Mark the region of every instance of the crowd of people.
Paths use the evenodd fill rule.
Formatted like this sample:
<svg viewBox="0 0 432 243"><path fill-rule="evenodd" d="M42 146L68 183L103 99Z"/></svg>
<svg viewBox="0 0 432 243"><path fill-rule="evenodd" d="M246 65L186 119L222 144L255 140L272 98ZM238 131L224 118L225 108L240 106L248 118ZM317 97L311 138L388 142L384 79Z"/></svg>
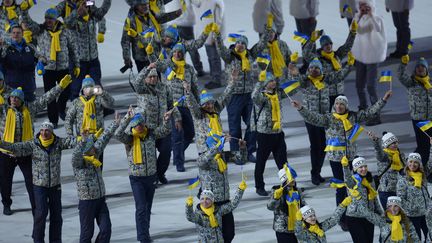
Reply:
<svg viewBox="0 0 432 243"><path fill-rule="evenodd" d="M200 175L190 185L199 183L198 203L194 208L194 198L190 195L186 201L186 219L196 225L199 242L232 242L235 234L234 210L239 204L247 186L244 177L231 199L228 177L228 162L242 165L248 162L255 163L254 177L256 194L269 198L267 208L275 213L273 227L278 242L326 242L325 232L337 224L350 234L354 243L374 242L374 224L380 228L380 242L430 242L432 237L432 206L427 187L432 167L429 157L432 140L427 130L432 126L432 94L427 60L418 59L411 74L407 69L410 58L409 12L413 5L413 0L386 1L386 9L391 12L397 32L396 50L387 57L387 42L382 17L376 14L374 0L341 1L341 18L346 18L348 23L346 42L336 50L330 36L316 29L319 1L315 0L290 0L290 13L295 19L297 30L294 38L302 43L302 60L280 37L284 27L281 0L256 0L252 13L254 29L259 35L258 43L251 45L244 34L229 34L229 47L224 42L224 2L220 0L125 0L129 7L124 23L121 40L125 69L136 67L139 73L130 84L137 97L137 107L131 105L123 117L112 109L115 99L102 87L98 43L103 43L106 29L105 17L111 6L111 0L103 0L100 6L96 6L95 1L65 0L46 10L43 23L36 23L29 14L29 9L37 6L35 0L3 0L0 10L1 35L0 110L0 186L4 215L13 215L11 194L13 177L16 166L22 171L32 210L34 242L45 242L45 229L49 212L49 242L62 242L61 163L63 150L72 149L72 165L77 187L81 243L91 242L96 221L99 228L96 242L110 242L111 225L103 178L104 150L112 137L125 145L130 183L134 200L137 240L141 242L152 242L149 230L152 205L157 183L167 184L166 172L173 152L173 163L178 172L185 172L185 151L194 141L198 152L196 162ZM304 119L310 143L311 181L315 186L325 182L320 172L325 159L329 160L333 176L329 183L336 189L336 210L330 218L319 223L314 209L309 206L296 182L297 173L288 161L283 125L282 102L286 98ZM399 139L388 131L379 137L361 125L373 126L381 123L380 112L393 94L390 88L381 99L377 96L378 65L387 58L399 59L398 80L406 87L417 146L416 151L405 155L398 147ZM376 153L379 174L373 176L368 169L366 159L358 156L356 139L363 131L368 134ZM344 82L348 74L356 69L356 88L360 104L357 111L353 110L344 94ZM270 153L276 162L280 184L267 191L265 187L264 172ZM206 90L200 90L197 79L206 75L198 51L204 45L207 52L211 77ZM200 18L205 24L196 39L194 34L195 6L203 11ZM39 130L34 129L35 114L46 107L49 119L41 124ZM45 94L36 97L35 74L42 76ZM67 137L56 136L59 119L64 120ZM226 106L228 117L228 131L222 127L220 114ZM227 84L218 98L208 90L222 87L226 78ZM114 113L113 123L105 126L104 117ZM300 93L304 101L293 100L292 95ZM186 53L191 55L193 65L187 64ZM224 151L224 143L229 143L229 151ZM246 132L242 132L242 122L247 126ZM177 5L165 5L172 1ZM369 96L368 106L365 88Z"/></svg>

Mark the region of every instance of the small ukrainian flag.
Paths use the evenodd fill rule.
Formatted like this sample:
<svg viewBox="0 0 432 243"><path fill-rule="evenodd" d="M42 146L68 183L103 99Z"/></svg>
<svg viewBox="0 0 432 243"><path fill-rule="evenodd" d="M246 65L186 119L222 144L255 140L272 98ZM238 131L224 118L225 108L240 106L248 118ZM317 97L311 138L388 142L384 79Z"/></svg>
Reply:
<svg viewBox="0 0 432 243"><path fill-rule="evenodd" d="M239 34L231 33L229 34L228 35L228 41L231 42L235 42L238 40L236 39L242 36Z"/></svg>
<svg viewBox="0 0 432 243"><path fill-rule="evenodd" d="M168 67L165 72L166 73L164 73L167 79L168 80L172 80L176 74L173 70L172 68Z"/></svg>
<svg viewBox="0 0 432 243"><path fill-rule="evenodd" d="M150 38L154 36L155 30L153 27L151 27L147 29L140 34L143 36L145 37L143 38Z"/></svg>
<svg viewBox="0 0 432 243"><path fill-rule="evenodd" d="M191 190L197 187L199 184L200 183L199 176L196 176L198 177L189 180L188 183L188 189Z"/></svg>
<svg viewBox="0 0 432 243"><path fill-rule="evenodd" d="M345 151L346 149L346 143L344 143L340 142L338 138L329 138L326 143L327 145L324 150L325 152L332 151Z"/></svg>
<svg viewBox="0 0 432 243"><path fill-rule="evenodd" d="M268 54L262 55L264 54L259 54L257 58L256 57L256 62L261 63L263 63L267 65L270 63L270 59L271 59L269 55Z"/></svg>
<svg viewBox="0 0 432 243"><path fill-rule="evenodd" d="M203 13L200 18L201 22L203 19L204 18L209 19L214 17L212 13L211 9L209 9Z"/></svg>
<svg viewBox="0 0 432 243"><path fill-rule="evenodd" d="M182 102L184 101L186 97L185 96L181 96L183 97L180 97L177 101L173 102L173 106L176 107Z"/></svg>
<svg viewBox="0 0 432 243"><path fill-rule="evenodd" d="M346 3L343 7L343 12L347 12L351 14L352 14L352 8L347 4Z"/></svg>
<svg viewBox="0 0 432 243"><path fill-rule="evenodd" d="M159 55L159 59L162 60L166 60L168 57L167 53L165 49L162 49L162 50Z"/></svg>
<svg viewBox="0 0 432 243"><path fill-rule="evenodd" d="M357 140L358 136L363 132L364 128L357 123L352 127L350 135L349 134L348 138L350 141L352 143Z"/></svg>
<svg viewBox="0 0 432 243"><path fill-rule="evenodd" d="M300 42L301 44L305 44L309 39L309 37L308 36L297 31L294 31L294 34L293 39Z"/></svg>
<svg viewBox="0 0 432 243"><path fill-rule="evenodd" d="M282 88L286 94L288 94L292 91L300 86L300 82L295 80L291 80L293 81L288 81L284 83L283 82L280 86L280 88Z"/></svg>
<svg viewBox="0 0 432 243"><path fill-rule="evenodd" d="M298 192L294 192L293 191L292 196L288 196L290 195L288 193L285 198L288 204L295 203L300 201L300 196Z"/></svg>
<svg viewBox="0 0 432 243"><path fill-rule="evenodd" d="M424 132L425 132L431 128L432 126L432 122L428 120L424 121L422 121L417 123L416 126Z"/></svg>
<svg viewBox="0 0 432 243"><path fill-rule="evenodd" d="M346 187L346 183L345 185L344 181L334 178L331 178L330 181L330 187L339 189L342 188Z"/></svg>
<svg viewBox="0 0 432 243"><path fill-rule="evenodd" d="M380 84L382 82L392 82L392 71L390 70L385 70L387 71L382 71L381 74L381 76L379 80Z"/></svg>

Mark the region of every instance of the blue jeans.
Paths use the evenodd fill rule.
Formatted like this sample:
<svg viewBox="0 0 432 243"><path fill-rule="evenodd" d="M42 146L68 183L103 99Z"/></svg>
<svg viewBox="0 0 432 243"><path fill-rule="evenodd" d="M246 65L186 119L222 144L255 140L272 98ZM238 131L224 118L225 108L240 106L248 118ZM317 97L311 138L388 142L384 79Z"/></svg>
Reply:
<svg viewBox="0 0 432 243"><path fill-rule="evenodd" d="M248 149L248 155L256 151L256 133L250 131L250 121L253 104L251 97L251 93L247 93L245 94L236 94L232 95L230 102L227 107L228 118L229 128L229 132L232 137L238 138L242 138L241 122L243 121L247 126L244 138L246 140ZM230 151L239 151L239 146L237 140L232 139L230 142Z"/></svg>
<svg viewBox="0 0 432 243"><path fill-rule="evenodd" d="M33 190L35 201L35 207L34 222L32 238L33 238L35 243L44 243L45 233L46 219L49 211L50 218L49 221L50 222L49 229L49 243L57 243L61 242L62 221L63 222L61 214L62 213L61 196L61 184L51 188L42 187L33 185Z"/></svg>
<svg viewBox="0 0 432 243"><path fill-rule="evenodd" d="M80 75L76 78L73 74L73 81L71 85L71 89L70 100L74 100L75 98L79 97L81 89L82 84L82 80L84 79L86 75L90 75L94 80L97 85L101 85L101 71L100 62L98 58L88 61L80 61ZM73 71L73 66L72 69Z"/></svg>
<svg viewBox="0 0 432 243"><path fill-rule="evenodd" d="M160 178L164 177L166 171L167 171L169 164L171 156L171 148L172 150L171 141L171 136L170 134L162 138L156 140L156 147L159 153L159 155L157 159L157 172L158 178Z"/></svg>
<svg viewBox="0 0 432 243"><path fill-rule="evenodd" d="M111 223L108 208L104 197L92 200L80 200L78 205L80 221L81 228L80 229L80 243L90 243L94 233L94 224L95 218L99 228L99 232L97 237L95 243L101 243L110 242L111 234Z"/></svg>
<svg viewBox="0 0 432 243"><path fill-rule="evenodd" d="M184 107L177 107L181 115L182 121L182 130L178 131L175 127L174 119L172 119L172 133L171 137L172 139L173 161L174 165L183 165L185 160L184 152L188 147L193 140L195 135L193 119L191 114L188 108Z"/></svg>
<svg viewBox="0 0 432 243"><path fill-rule="evenodd" d="M135 215L137 234L137 240L143 242L150 242L151 238L149 233L150 223L150 218L153 199L155 191L155 187L156 175L150 176L129 176L131 186L135 202L136 212L135 210Z"/></svg>

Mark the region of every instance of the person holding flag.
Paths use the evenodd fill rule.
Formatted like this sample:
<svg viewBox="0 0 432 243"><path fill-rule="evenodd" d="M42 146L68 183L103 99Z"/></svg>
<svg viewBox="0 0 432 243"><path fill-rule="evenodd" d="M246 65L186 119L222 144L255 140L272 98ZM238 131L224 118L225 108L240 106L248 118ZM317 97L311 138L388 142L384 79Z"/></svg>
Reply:
<svg viewBox="0 0 432 243"><path fill-rule="evenodd" d="M341 18L346 18L349 27L351 24L355 14L358 12L358 7L357 0L339 0L339 9Z"/></svg>
<svg viewBox="0 0 432 243"><path fill-rule="evenodd" d="M115 132L115 137L120 141L125 144L126 150L128 157L129 173L129 177L136 208L135 216L137 232L137 240L141 242L150 242L151 238L149 233L150 223L150 218L153 199L155 191L155 184L157 177L156 140L165 137L169 132L168 123L165 118L157 127L152 128L148 126L142 113L135 113L131 106L126 115L121 121L119 126Z"/></svg>
<svg viewBox="0 0 432 243"><path fill-rule="evenodd" d="M0 7L0 34L2 38L7 39L11 34L10 30L11 24L16 23L14 24L19 24L19 18L23 16L28 10L36 4L37 0L24 0L19 4L14 0L2 0Z"/></svg>
<svg viewBox="0 0 432 243"><path fill-rule="evenodd" d="M296 179L297 175L294 169L290 167L287 162L282 169L278 171L279 180L281 181L281 185L274 186L270 195L270 199L267 205L268 210L274 211L273 229L276 233L277 242L280 243L291 242L295 243L298 242L294 232L296 219L296 215L300 208L306 205L302 192L297 187L295 179Z"/></svg>
<svg viewBox="0 0 432 243"><path fill-rule="evenodd" d="M292 106L296 108L305 121L315 126L319 126L324 127L326 135L327 143L329 145L331 141L337 140L337 146L335 148L329 147L327 154L332 169L333 177L340 180L343 180L343 170L340 162L342 157L346 156L350 162L353 160L357 150L356 141L352 142L347 138L351 132L352 134L353 124L359 123L368 120L381 111L392 94L392 91L387 91L383 98L367 109L356 112L349 110L347 97L343 96L338 96L333 107L334 111L333 113L320 114L320 113L311 111L308 109L302 106L300 102L295 100L291 102ZM336 204L339 204L347 195L346 190L342 188L336 190ZM343 229L347 230L344 217L340 223Z"/></svg>
<svg viewBox="0 0 432 243"><path fill-rule="evenodd" d="M409 62L409 55L404 55L401 59L401 63L398 68L398 77L403 86L407 87L408 96L408 100L413 127L415 134L417 146L415 151L421 155L423 165L425 166L430 156L430 149L429 136L426 129L423 132L417 124L420 122L432 120L432 87L428 68L429 68L428 62L424 58L420 58L417 62L411 76L407 72L407 66Z"/></svg>

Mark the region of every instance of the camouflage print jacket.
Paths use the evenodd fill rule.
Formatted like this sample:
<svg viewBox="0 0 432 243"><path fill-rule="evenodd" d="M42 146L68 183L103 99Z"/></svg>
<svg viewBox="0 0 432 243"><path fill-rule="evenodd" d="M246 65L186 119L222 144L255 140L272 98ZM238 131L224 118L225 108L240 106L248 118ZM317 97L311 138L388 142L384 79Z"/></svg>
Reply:
<svg viewBox="0 0 432 243"><path fill-rule="evenodd" d="M174 101L178 101L181 97L186 96L186 93L183 86L183 82L187 82L191 86L191 90L193 97L197 100L199 100L199 96L197 82L198 80L194 68L190 65L186 63L185 68L184 80L178 79L180 78L175 77L171 80L166 79L165 75L163 75L163 81L170 89ZM175 64L170 60L161 60L156 63L156 67L157 71L163 74L169 68L175 71ZM178 106L181 107L187 107L185 101L181 101Z"/></svg>
<svg viewBox="0 0 432 243"><path fill-rule="evenodd" d="M77 14L77 9L73 9L68 17L64 18L68 29L75 31L76 35L76 40L78 45L79 51L79 61L90 61L98 58L97 39L96 40L97 32L97 28L98 22L102 20L108 11L111 5L111 0L103 0L101 7L97 7L94 5L89 7L89 18L86 22L82 17ZM65 13L65 4L59 5L56 7L60 13ZM63 7L63 9L59 8Z"/></svg>
<svg viewBox="0 0 432 243"><path fill-rule="evenodd" d="M105 187L102 175L102 171L101 167L96 168L93 164L84 161L83 156L82 150L85 143L79 142L75 148L72 154L72 165L74 173L75 178L77 182L77 186L78 196L79 200L92 200L101 198L105 196ZM96 149L95 158L99 157L108 143L110 139L113 135L115 130L117 129L118 125L114 120L112 123L103 133L97 140L94 145Z"/></svg>
<svg viewBox="0 0 432 243"><path fill-rule="evenodd" d="M374 141L374 145L377 161L378 159L378 175L382 175L380 179L380 183L378 187L378 191L383 192L396 192L396 188L398 177L400 172L394 170L389 167L392 162L391 157L383 151L382 145L379 140ZM400 152L400 159L404 167L406 163L406 158L404 153Z"/></svg>
<svg viewBox="0 0 432 243"><path fill-rule="evenodd" d="M76 135L78 135L81 133L81 128L83 119L84 105L80 99L78 98L74 100L73 99L72 103L67 112L65 120L65 128L68 135L71 136L74 134L74 126ZM97 129L104 128L104 121L103 108L112 108L114 104L114 98L105 90L103 90L102 94L96 97L95 101L96 115L96 123Z"/></svg>
<svg viewBox="0 0 432 243"><path fill-rule="evenodd" d="M250 64L251 70L249 71L242 71L242 64L240 56L235 53L233 44L229 49L223 43L222 37L218 34L215 34L215 40L218 51L221 57L224 61L226 66L225 71L227 75L225 76L229 77L234 70L238 70L238 76L237 80L233 80L235 84L233 94L241 94L250 93L253 91L255 79L252 78L252 65L257 57L266 47L267 43L269 39L269 31L270 30L266 29L259 42L253 46L250 50L247 50L247 56Z"/></svg>
<svg viewBox="0 0 432 243"><path fill-rule="evenodd" d="M408 243L421 242L419 239L415 229L411 221L407 216L403 215L400 223L402 227L403 233L403 239L399 241L391 241L391 235L392 221L387 217L383 217L372 212L368 210L364 210L364 217L373 224L380 228L380 238L382 243Z"/></svg>
<svg viewBox="0 0 432 243"><path fill-rule="evenodd" d="M150 2L152 2L156 1L157 7L161 10L159 11L161 12L156 14L164 13L165 11L165 4L167 4L173 0L150 0ZM136 1L134 0L125 0L127 4L131 7L133 7Z"/></svg>
<svg viewBox="0 0 432 243"><path fill-rule="evenodd" d="M20 22L19 19L26 11L22 10L20 6L21 5L14 3L16 2L15 0L13 4L15 7L15 12L17 16L12 19L9 19L7 10L5 8L4 3L1 4L0 9L0 36L4 39L8 39L10 38L10 34L9 29L11 25L11 23L15 23L17 24Z"/></svg>
<svg viewBox="0 0 432 243"><path fill-rule="evenodd" d="M252 119L256 119L257 123L256 124L256 129L259 133L272 134L282 133L282 127L278 130L273 130L272 111L271 103L270 99L265 96L264 86L266 82L256 82L254 90L252 94L252 98L255 108L256 114L256 118L250 118ZM274 92L276 92L278 96L281 116L281 124L283 119L282 108L282 100L288 97L282 89L278 89Z"/></svg>
<svg viewBox="0 0 432 243"><path fill-rule="evenodd" d="M325 114L329 112L330 108L330 102L329 98L330 94L329 90L331 85L337 83L342 82L349 73L352 67L346 64L341 70L337 71L332 71L325 74L322 82L325 82L325 87L319 91L310 80L307 75L300 75L292 78L300 82L300 88L303 94L303 104L307 109L321 114ZM294 94L299 89L295 89L292 93Z"/></svg>
<svg viewBox="0 0 432 243"><path fill-rule="evenodd" d="M280 199L275 199L274 196L274 192L275 190L280 188L280 186L274 186L270 195L270 199L268 203L267 202L267 207L269 210L274 212L274 215L273 228L275 232L284 233L294 233L294 231L292 231L288 230L288 210L287 203L285 197L290 189L284 189L284 192ZM300 207L301 207L307 204L306 203L302 194L301 190L297 190L300 196Z"/></svg>
<svg viewBox="0 0 432 243"><path fill-rule="evenodd" d="M299 111L300 115L302 115L306 122L316 126L320 126L326 128L326 139L335 138L339 139L340 143L347 143L347 151L337 150L339 151L331 151L327 152L328 159L332 161L340 161L345 154L351 162L356 154L357 147L356 142L352 143L347 139L352 131L347 131L345 132L342 121L335 118L332 113L320 114L316 112L312 112L302 107ZM347 111L349 112L348 119L352 124L359 123L367 120L373 117L380 112L386 103L384 100L381 99L373 105L365 110L361 110L357 112Z"/></svg>
<svg viewBox="0 0 432 243"><path fill-rule="evenodd" d="M407 216L412 217L417 217L426 215L428 208L432 206L430 196L427 187L427 182L425 181L430 172L432 168L432 160L428 162L428 168L425 168L425 174L421 188L415 187L413 178L407 175L401 175L398 177L397 188L396 194L402 199L402 208L406 211Z"/></svg>
<svg viewBox="0 0 432 243"><path fill-rule="evenodd" d="M7 102L9 98L10 93L14 90L4 82L3 85L3 87L0 87L0 89L2 89L4 90L0 92L0 94L3 98L5 102ZM1 107L1 103L0 105Z"/></svg>
<svg viewBox="0 0 432 243"><path fill-rule="evenodd" d="M222 216L227 214L233 211L238 205L243 195L244 191L238 188L234 198L231 202L218 206L215 205L214 215L218 223L218 227L213 228L210 226L210 222L209 218L201 209L199 204L194 212L193 206L186 205L186 216L187 220L195 224L197 228L198 234L198 242L207 243L222 243L224 242L222 234Z"/></svg>
<svg viewBox="0 0 432 243"><path fill-rule="evenodd" d="M115 133L116 139L125 144L127 154L128 158L129 171L129 175L134 176L151 176L156 174L156 162L157 158L156 153L155 140L163 137L167 135L170 131L165 124L159 127L154 130L150 130L145 138L140 141L141 148L142 154L142 164L135 164L133 161L133 137L130 131L126 131L127 127L130 122L131 118L124 117Z"/></svg>
<svg viewBox="0 0 432 243"><path fill-rule="evenodd" d="M320 237L316 234L309 231L306 227L302 220L300 221L296 221L295 232L297 239L300 243L327 243L326 236ZM332 228L333 227L338 224L339 221L346 209L345 207L338 206L335 211L331 217L326 219L321 223L320 224L320 228L325 232Z"/></svg>
<svg viewBox="0 0 432 243"><path fill-rule="evenodd" d="M213 192L216 203L224 202L230 199L229 193L228 170L225 170L223 173L219 172L217 163L214 159L217 153L221 153L223 159L226 163L230 162L234 162L239 160L245 163L247 160L247 153L246 148L242 149L239 151L227 151L219 152L218 148L215 146L200 154L197 160L199 171L199 177L201 184L201 188L210 190Z"/></svg>
<svg viewBox="0 0 432 243"><path fill-rule="evenodd" d="M335 71L332 66L331 61L323 57L321 54L322 48L316 50L315 46L315 42L309 40L305 45L303 51L303 58L308 62L315 58L319 58L323 66L323 74L327 74ZM356 33L349 32L346 42L335 51L334 52L335 57L342 65L342 60L346 57L348 53L351 49L353 45ZM336 96L340 94L343 94L344 90L344 82L341 82L347 76L344 76L340 82L337 81L333 81L329 86L329 96ZM339 78L338 76L334 78Z"/></svg>
<svg viewBox="0 0 432 243"><path fill-rule="evenodd" d="M51 188L61 184L61 160L62 150L70 149L76 146L76 139L72 137L61 138L54 135L54 142L47 148L43 147L39 139L39 134L37 134L33 140L22 142L13 143L1 142L0 147L10 151L19 157L32 155L32 166L33 184L42 187Z"/></svg>
<svg viewBox="0 0 432 243"><path fill-rule="evenodd" d="M284 80L287 78L288 72L288 68L287 70L288 65L291 61L290 55L292 54L286 42L280 39L278 39L279 47L280 50L286 65L287 65L283 70L283 74L281 77L277 77L278 80ZM270 44L269 42L261 52L261 54L270 56L270 50L268 45ZM272 64L272 60L270 60L270 62L267 68L267 71L273 73L274 75Z"/></svg>
<svg viewBox="0 0 432 243"><path fill-rule="evenodd" d="M193 118L195 131L196 135L195 136L195 141L198 151L198 153L202 153L208 149L206 143L207 136L209 129L210 120L207 112L203 111L199 105L197 101L190 93L186 95L186 103L188 107L191 112ZM220 117L220 115L225 106L229 103L233 89L233 85L229 84L225 89L223 93L218 97L214 104L215 112L219 116L218 123L222 124Z"/></svg>
<svg viewBox="0 0 432 243"><path fill-rule="evenodd" d="M47 70L51 70L55 71L62 70L69 70L69 63L73 64L74 67L80 67L79 58L79 51L76 39L73 32L65 27L59 20L57 23L56 30L60 29L62 31L60 35L60 43L61 51L57 52L56 60L51 60L50 58L51 42L52 38L49 32L43 24L38 24L32 20L28 14L23 15L23 20L28 26L29 30L31 30L34 38L37 38L38 47L41 55L47 62L45 68Z"/></svg>
<svg viewBox="0 0 432 243"><path fill-rule="evenodd" d="M401 63L398 69L399 77L400 82L407 88L409 105L410 107L410 115L413 120L432 120L432 90L428 90L424 88L422 84L416 81L413 76L409 76L407 73L407 65Z"/></svg>
<svg viewBox="0 0 432 243"><path fill-rule="evenodd" d="M379 215L383 215L383 210L376 196L373 200L368 200L368 192L367 188L362 185L363 184L358 185L357 184L356 180L354 180L353 175L349 167L350 166L343 166L344 176L344 180L348 187L352 189L357 185L357 189L356 190L360 193L358 198L351 195L352 199L352 203L347 207L346 215L348 216L360 218L364 217L362 213L362 208L369 210L373 212L377 212ZM371 186L375 187L374 183L370 182ZM365 177L363 180L367 180Z"/></svg>
<svg viewBox="0 0 432 243"><path fill-rule="evenodd" d="M40 111L46 108L47 104L56 99L62 92L62 88L58 85L57 85L42 96L38 98L32 102L28 102L26 105L30 113L32 120L32 125L34 121L36 114ZM15 137L14 142L21 142L22 140L23 116L22 109L13 108L7 104L0 105L0 134L3 139L4 132L6 123L7 113L9 108L14 109L16 115L15 120L16 120L15 133Z"/></svg>
<svg viewBox="0 0 432 243"><path fill-rule="evenodd" d="M128 35L129 28L137 30L135 17L137 17L141 20L142 24L142 29L144 31L151 27L155 28L150 18L146 19L143 17L136 14L132 11L126 19L124 25L121 40L121 44L123 56L124 60L131 60L131 50L133 59L139 61L147 61L149 57L148 57L145 49L150 42L155 42L157 32L153 38L145 38L138 33L137 37L132 37ZM169 13L163 13L155 16L156 20L161 24L168 22L178 17L174 11ZM143 45L142 49L137 44L141 42Z"/></svg>

